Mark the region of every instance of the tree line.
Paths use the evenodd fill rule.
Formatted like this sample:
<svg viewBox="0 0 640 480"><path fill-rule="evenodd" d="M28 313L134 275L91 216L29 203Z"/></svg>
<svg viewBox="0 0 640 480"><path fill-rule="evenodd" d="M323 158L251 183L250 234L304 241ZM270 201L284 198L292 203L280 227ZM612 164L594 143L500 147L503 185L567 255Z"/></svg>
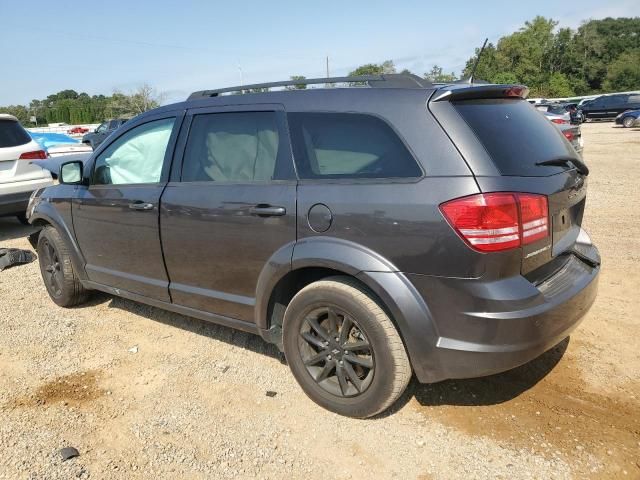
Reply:
<svg viewBox="0 0 640 480"><path fill-rule="evenodd" d="M79 93L74 90L68 89L48 96L41 100L34 99L27 105L14 105L6 107L0 107L0 113L8 113L17 117L20 122L26 126L45 125L51 123L84 124L98 123L111 118L131 117L160 105L163 99L163 94L158 94L151 86L144 84L130 94L116 91L111 96L99 95L90 96L86 93ZM37 118L36 122L31 121L33 117Z"/></svg>
<svg viewBox="0 0 640 480"><path fill-rule="evenodd" d="M640 89L640 18L609 18L585 22L578 29L564 28L557 29L558 22L539 16L527 22L518 31L500 38L495 44L489 42L481 56L473 78L494 83L515 83L527 85L533 97L564 97ZM433 82L449 82L469 77L481 48L476 48L474 55L469 58L459 77L453 72L446 72L437 64L420 76ZM396 67L391 59L379 64L370 63L352 70L349 75L397 73ZM405 69L399 73L415 73ZM294 80L305 77L290 77Z"/></svg>
<svg viewBox="0 0 640 480"><path fill-rule="evenodd" d="M533 97L567 97L599 93L640 89L640 18L607 18L585 22L578 29L557 28L559 22L539 16L527 22L518 31L502 37L494 44L489 42L480 58L474 78L494 83L517 83L527 85ZM62 122L72 124L97 123L109 118L133 116L160 105L163 96L147 84L128 94L116 91L110 96L90 95L72 90L64 90L41 100L32 100L29 105L16 105L0 108L0 112L14 114L25 126L34 126L30 119L35 116L38 124ZM455 72L445 72L442 67L435 65L421 76L433 82L449 82L468 77L481 49L477 48L458 77ZM359 66L350 72L350 76L373 74L397 73L394 61L388 60L379 64L371 63ZM286 88L291 89L303 89L307 87L303 82ZM304 80L305 76L293 75L290 80ZM260 92L266 89L255 89L250 92ZM399 73L414 73L405 69Z"/></svg>

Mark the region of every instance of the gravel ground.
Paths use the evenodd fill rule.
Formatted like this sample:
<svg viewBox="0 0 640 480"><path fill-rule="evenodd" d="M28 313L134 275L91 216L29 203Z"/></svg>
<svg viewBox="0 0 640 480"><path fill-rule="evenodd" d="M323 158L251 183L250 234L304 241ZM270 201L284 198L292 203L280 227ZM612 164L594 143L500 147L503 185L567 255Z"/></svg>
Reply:
<svg viewBox="0 0 640 480"><path fill-rule="evenodd" d="M412 384L400 403L388 414L373 420L352 420L324 411L308 400L298 387L278 352L260 338L98 293L88 304L76 309L60 309L48 299L36 262L0 273L0 479L139 478L320 478L395 478L399 479L502 478L640 478L640 357L637 350L640 273L640 211L630 205L640 199L636 174L640 157L640 130L615 128L610 124L584 124L585 157L592 170L585 223L604 258L599 297L581 327L565 342L524 367L487 378L426 385ZM10 219L0 219L0 245L29 248L25 237L31 230ZM69 445L78 448L80 456L62 463L59 450Z"/></svg>

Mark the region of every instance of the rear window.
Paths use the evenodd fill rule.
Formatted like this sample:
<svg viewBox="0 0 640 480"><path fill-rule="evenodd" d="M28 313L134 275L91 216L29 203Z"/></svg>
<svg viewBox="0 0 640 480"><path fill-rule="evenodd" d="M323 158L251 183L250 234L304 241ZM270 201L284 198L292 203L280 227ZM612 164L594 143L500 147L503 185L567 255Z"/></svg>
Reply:
<svg viewBox="0 0 640 480"><path fill-rule="evenodd" d="M565 170L561 167L553 166L540 166L535 164L547 160L561 158L575 158L577 154L554 125L526 101L513 99L484 99L453 102L454 107L472 129L491 157L495 165L503 176L546 176Z"/></svg>
<svg viewBox="0 0 640 480"><path fill-rule="evenodd" d="M0 148L14 147L27 144L31 141L31 138L23 127L18 122L10 120L0 120Z"/></svg>
<svg viewBox="0 0 640 480"><path fill-rule="evenodd" d="M548 110L549 113L557 114L558 115L562 115L566 113L567 111L565 107L563 106L550 106Z"/></svg>
<svg viewBox="0 0 640 480"><path fill-rule="evenodd" d="M317 113L292 113L288 115L292 138L295 158L299 176L306 179L325 178L407 178L420 177L422 173L414 158L394 131L382 120L371 115L348 113Z"/></svg>

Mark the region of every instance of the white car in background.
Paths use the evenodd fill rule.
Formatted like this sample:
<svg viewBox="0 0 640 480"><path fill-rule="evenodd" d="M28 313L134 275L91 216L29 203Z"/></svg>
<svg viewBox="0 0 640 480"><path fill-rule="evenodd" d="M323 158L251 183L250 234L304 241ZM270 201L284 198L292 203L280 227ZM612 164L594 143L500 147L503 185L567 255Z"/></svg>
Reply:
<svg viewBox="0 0 640 480"><path fill-rule="evenodd" d="M40 159L46 159L48 155L37 142L33 140L15 117L7 114L0 114L0 216L16 216L21 222L26 223L26 209L31 193L36 190L52 185L53 181L50 172L36 165L31 164L30 161Z"/></svg>
<svg viewBox="0 0 640 480"><path fill-rule="evenodd" d="M92 153L93 149L88 145L80 143L75 144L60 144L51 146L47 148L47 152L50 157L56 157L65 156L71 154L88 153Z"/></svg>

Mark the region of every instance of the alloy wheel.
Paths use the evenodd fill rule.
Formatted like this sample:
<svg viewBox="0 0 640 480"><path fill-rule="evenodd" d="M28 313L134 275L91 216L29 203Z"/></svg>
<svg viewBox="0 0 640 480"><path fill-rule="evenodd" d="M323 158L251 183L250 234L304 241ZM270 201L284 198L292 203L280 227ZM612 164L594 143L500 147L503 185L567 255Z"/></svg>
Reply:
<svg viewBox="0 0 640 480"><path fill-rule="evenodd" d="M372 382L375 371L375 360L371 344L356 320L346 312L336 307L329 306L315 309L306 315L302 323L298 343L298 348L307 371L318 385L327 392L340 397L355 397L365 392Z"/></svg>
<svg viewBox="0 0 640 480"><path fill-rule="evenodd" d="M63 275L61 268L61 264L56 250L52 244L47 240L44 241L42 256L43 268L43 273L44 279L53 295L57 297L62 295Z"/></svg>

